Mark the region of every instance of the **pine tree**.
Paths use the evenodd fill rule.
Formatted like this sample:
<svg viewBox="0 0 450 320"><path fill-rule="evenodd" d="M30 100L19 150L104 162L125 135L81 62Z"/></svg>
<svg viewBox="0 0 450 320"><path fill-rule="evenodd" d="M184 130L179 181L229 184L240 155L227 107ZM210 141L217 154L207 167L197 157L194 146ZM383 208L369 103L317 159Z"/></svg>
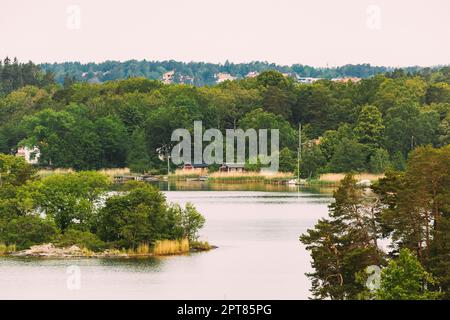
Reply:
<svg viewBox="0 0 450 320"><path fill-rule="evenodd" d="M301 236L300 240L311 253L313 272L306 275L312 280L312 293L316 298L347 299L356 299L365 289L363 285L357 281L356 275L370 265L380 265L384 263L383 253L379 250L377 241L380 231L378 221L379 217L378 198L367 194L363 187L358 186L353 176L349 173L341 182L340 186L334 194L335 202L330 205L329 218L319 220L314 229L309 230Z"/></svg>

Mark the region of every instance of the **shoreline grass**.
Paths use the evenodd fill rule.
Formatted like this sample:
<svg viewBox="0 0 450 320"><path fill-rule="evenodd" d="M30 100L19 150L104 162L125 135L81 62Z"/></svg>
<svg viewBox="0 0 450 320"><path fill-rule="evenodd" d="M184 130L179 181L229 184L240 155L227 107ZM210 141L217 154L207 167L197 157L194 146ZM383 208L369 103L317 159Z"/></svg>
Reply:
<svg viewBox="0 0 450 320"><path fill-rule="evenodd" d="M188 239L184 239L180 240L160 240L156 241L156 242L153 249L153 254L156 255L170 255L186 253L190 252L190 247Z"/></svg>
<svg viewBox="0 0 450 320"><path fill-rule="evenodd" d="M199 178L200 176L204 176L208 174L208 170L206 169L195 168L193 169L188 170L180 169L176 169L175 172L170 174L169 176L169 180L185 180L191 178Z"/></svg>
<svg viewBox="0 0 450 320"><path fill-rule="evenodd" d="M295 177L292 173L284 173L280 172L276 173L264 172L215 172L208 176L208 180L213 182L234 183L262 182L267 183L282 183Z"/></svg>
<svg viewBox="0 0 450 320"><path fill-rule="evenodd" d="M16 252L16 245L14 244L8 245L4 243L0 243L0 255L10 254L11 253Z"/></svg>
<svg viewBox="0 0 450 320"><path fill-rule="evenodd" d="M317 179L312 179L307 181L307 185L328 186L339 186L341 180L345 177L346 173L328 173L320 175ZM357 181L368 180L374 182L385 176L384 174L361 173L354 174L354 176Z"/></svg>

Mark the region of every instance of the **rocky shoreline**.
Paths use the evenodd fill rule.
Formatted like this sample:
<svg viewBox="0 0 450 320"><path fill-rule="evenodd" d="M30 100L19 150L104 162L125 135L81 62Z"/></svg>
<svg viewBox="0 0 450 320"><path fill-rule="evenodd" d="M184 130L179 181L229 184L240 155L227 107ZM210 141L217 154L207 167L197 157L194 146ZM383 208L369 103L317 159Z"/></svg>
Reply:
<svg viewBox="0 0 450 320"><path fill-rule="evenodd" d="M125 253L118 250L110 250L108 249L101 252L94 252L75 245L68 247L55 247L51 242L46 244L38 245L33 246L26 250L8 253L10 256L17 257L31 257L54 258L119 258L142 257L149 257L156 256L152 253L141 254L139 253ZM191 252L208 251L194 248L189 251ZM215 246L211 246L210 250L218 247ZM179 254L185 254L184 252Z"/></svg>

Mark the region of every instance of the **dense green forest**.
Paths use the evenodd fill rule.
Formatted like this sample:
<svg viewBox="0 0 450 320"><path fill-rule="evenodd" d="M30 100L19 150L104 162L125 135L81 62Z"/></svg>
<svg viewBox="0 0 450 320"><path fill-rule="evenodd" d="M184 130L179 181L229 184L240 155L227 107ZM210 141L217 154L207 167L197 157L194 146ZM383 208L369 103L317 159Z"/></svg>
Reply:
<svg viewBox="0 0 450 320"><path fill-rule="evenodd" d="M154 80L161 80L164 73L174 71L173 82L178 83L192 84L198 86L217 84L216 73L227 73L238 79L243 79L251 73L259 73L270 70L274 70L297 77L327 78L350 77L366 78L378 74L393 71L393 68L372 66L368 64L350 65L328 68L317 68L305 65L297 64L289 66L265 62L255 62L234 64L227 61L223 64L196 62L162 61L130 60L125 62L109 61L98 63L90 63L82 64L78 62L50 63L40 64L44 71L53 73L57 82L64 83L64 79L73 78L78 81L99 82L137 77L143 77ZM419 67L406 67L404 72L413 73L423 69Z"/></svg>
<svg viewBox="0 0 450 320"><path fill-rule="evenodd" d="M165 172L166 163L159 159L158 149L170 146L171 131L178 128L193 129L194 120L202 120L205 128L280 129L280 170L295 172L299 122L303 125L300 175L305 178L328 172L366 171L386 174L369 189L359 184L350 172L334 193L335 202L330 205L329 215L299 238L311 253L313 272L307 275L312 279L312 292L315 298L352 299L448 299L450 287L449 261L450 205L450 67L409 71L399 69L370 76L357 82L336 82L325 79L309 84L302 84L276 70L263 71L257 76L206 86L170 84L140 76L91 84L64 73L63 84L56 81L53 71L44 71L32 63L23 64L7 59L1 64L0 77L0 242L25 248L33 244L51 241L61 245L80 244L94 250L109 248L135 248L143 243L155 244L157 240L188 238L194 242L205 220L191 205L184 208L168 205L162 193L146 184L127 185L125 194L109 198L100 210L94 206L100 195L111 186L101 173L80 170L127 167L136 172ZM36 167L25 163L24 159L12 156L20 145L40 147L41 155L39 166L55 168L75 168L78 172L37 177ZM382 266L380 285L377 290L368 291L366 267L373 265ZM42 209L47 217L30 214ZM389 246L380 250L387 241Z"/></svg>
<svg viewBox="0 0 450 320"><path fill-rule="evenodd" d="M100 84L77 82L69 76L63 85L53 82L53 74L38 70L34 65L4 62L1 71L3 93L0 98L0 153L14 153L19 145L37 145L41 151L40 165L55 167L69 167L79 170L121 167L128 167L137 172L162 170L166 166L159 158L156 150L169 144L172 131L177 128L192 129L194 120L202 120L205 128L272 128L280 129L282 171L293 171L295 167L295 153L297 149L297 125L302 121L304 146L302 156L301 173L303 177L312 177L322 172L338 172L359 171L382 172L387 168L404 169L407 156L410 151L421 145L444 146L450 143L450 66L411 74L399 69L355 82L341 83L323 79L312 84L301 84L277 71L266 71L253 78L225 82L212 86L200 87L182 84L164 84L160 81L138 78L110 81ZM35 70L34 77L24 77L31 65Z"/></svg>

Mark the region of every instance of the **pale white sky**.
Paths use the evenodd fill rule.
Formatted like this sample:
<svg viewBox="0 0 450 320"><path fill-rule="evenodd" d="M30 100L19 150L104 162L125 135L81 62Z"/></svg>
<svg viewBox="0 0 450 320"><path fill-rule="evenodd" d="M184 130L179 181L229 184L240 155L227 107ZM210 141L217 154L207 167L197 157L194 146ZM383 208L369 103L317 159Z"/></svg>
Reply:
<svg viewBox="0 0 450 320"><path fill-rule="evenodd" d="M126 60L133 59L223 62L227 59L233 62L246 62L257 60L286 64L300 63L316 66L333 66L351 63L365 63L394 66L450 64L450 0L176 0L2 0L0 6L0 56L16 56L22 61L30 59L39 62ZM77 21L77 10L68 9L72 4L80 8L80 19Z"/></svg>

